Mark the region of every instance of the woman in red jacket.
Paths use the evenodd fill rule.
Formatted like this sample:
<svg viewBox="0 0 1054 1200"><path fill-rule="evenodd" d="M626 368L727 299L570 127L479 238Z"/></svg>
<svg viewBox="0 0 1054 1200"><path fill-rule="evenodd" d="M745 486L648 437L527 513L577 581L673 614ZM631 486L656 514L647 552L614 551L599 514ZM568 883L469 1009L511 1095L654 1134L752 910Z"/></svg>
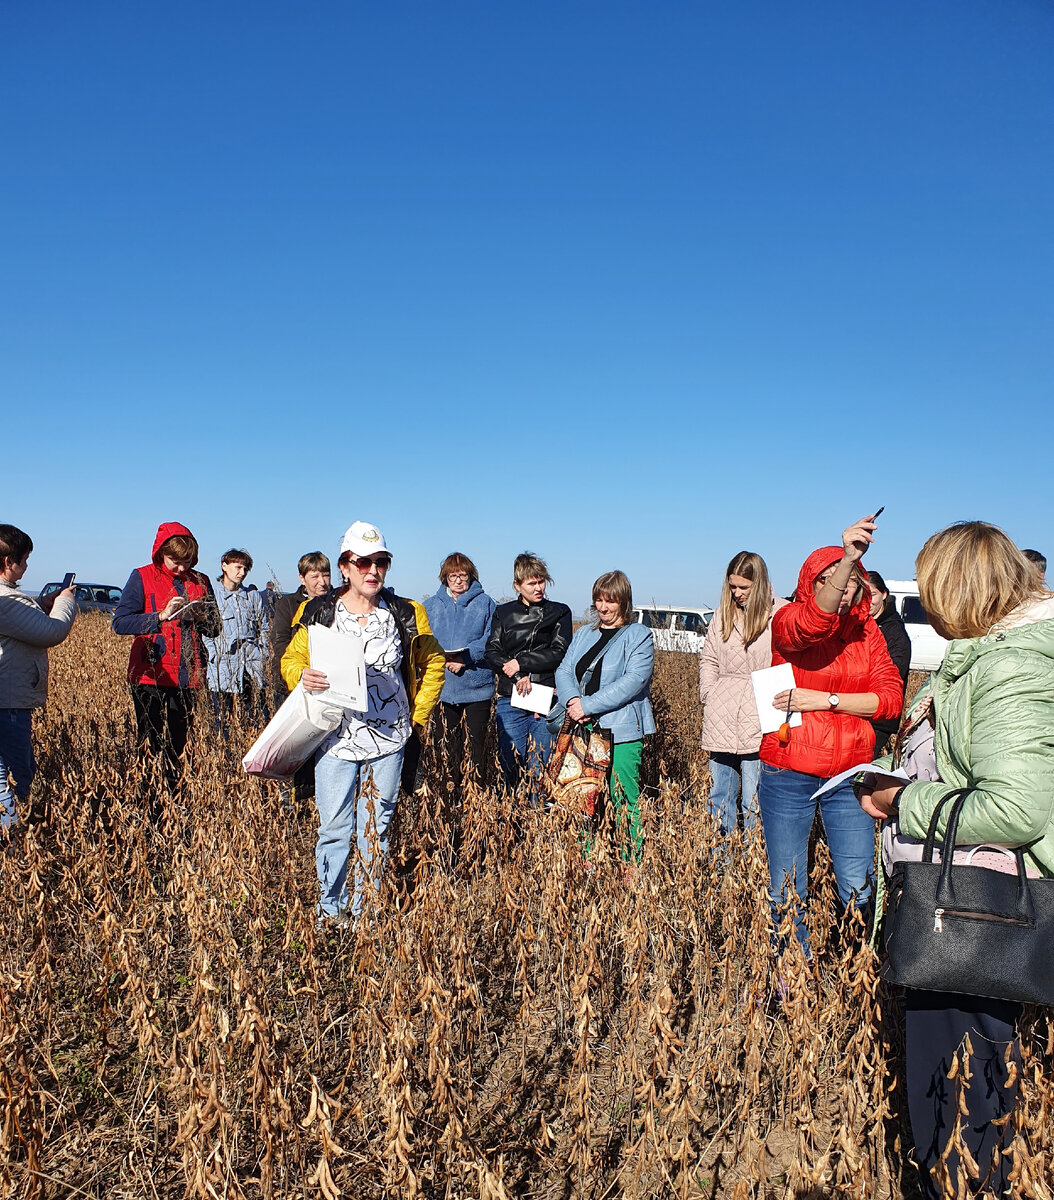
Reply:
<svg viewBox="0 0 1054 1200"><path fill-rule="evenodd" d="M175 521L160 524L153 545L151 562L131 573L113 617L112 628L118 635L133 636L127 674L130 683L139 743L156 755L163 755L164 776L169 793L175 792L180 773L182 756L193 719L195 697L205 682L205 653L201 636L217 637L221 624L213 590L207 576L193 569L198 561L198 543L187 527ZM152 815L156 817L159 811L155 802Z"/></svg>
<svg viewBox="0 0 1054 1200"><path fill-rule="evenodd" d="M888 718L899 714L903 699L900 675L891 660L883 636L870 614L871 590L860 560L873 539L874 520L865 518L844 530L841 547L823 547L809 556L799 574L796 601L778 610L772 618L773 665L790 662L796 686L775 696L775 707L803 714L801 725L763 736L760 752L759 800L769 865L772 902L775 906L793 890L803 901L806 895L808 842L815 813L819 805L842 904L864 906L870 903L875 821L861 812L849 780L816 800L812 797L825 781L855 765L871 761L875 735L869 718ZM795 932L804 945L808 939L800 911Z"/></svg>

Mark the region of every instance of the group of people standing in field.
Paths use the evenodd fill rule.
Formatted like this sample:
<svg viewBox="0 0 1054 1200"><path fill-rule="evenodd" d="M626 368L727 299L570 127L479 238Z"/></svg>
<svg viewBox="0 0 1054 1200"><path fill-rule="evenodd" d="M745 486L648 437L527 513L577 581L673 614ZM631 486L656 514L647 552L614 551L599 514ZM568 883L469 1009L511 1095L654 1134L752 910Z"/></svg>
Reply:
<svg viewBox="0 0 1054 1200"><path fill-rule="evenodd" d="M614 744L608 787L632 842L628 857L637 862L644 837L639 805L641 746L654 728L649 693L654 658L651 631L633 623L631 583L621 571L607 572L593 586L594 622L573 634L570 608L546 597L551 578L544 560L526 552L513 565L514 600L499 605L483 591L473 560L461 553L449 554L440 565L438 590L423 603L399 596L386 584L393 555L378 527L356 520L341 539L337 564L341 582L333 588L330 561L321 551L306 555L299 562L300 588L278 599L269 617L243 582L252 560L243 550L223 555L219 592L197 567L198 545L187 527L169 521L157 529L150 563L132 573L113 619L115 633L132 636L128 674L140 743L161 759L168 788L176 788L198 690L209 687L222 727L237 699L249 713L265 714L267 641L278 700L298 686L308 693L325 694L330 681L311 660L310 628L317 623L360 642L366 670L366 711L344 709L340 722L293 782L300 792L313 795L318 817L316 852L321 916L349 924L357 919L368 882L378 878L374 858L386 856L389 827L400 793L416 791L426 728L443 772L445 792L439 799L449 823L455 855L460 841L460 798L467 772L486 783L488 732L494 712L498 764L504 785L539 802L539 775L552 749L557 708L574 722L601 726ZM550 688L554 702L534 702Z"/></svg>
<svg viewBox="0 0 1054 1200"><path fill-rule="evenodd" d="M711 623L700 659L700 692L704 706L703 744L710 752L712 810L726 834L735 827L739 798L744 826L760 818L768 862L772 909L793 901L795 935L810 954L804 911L809 838L816 812L821 817L841 903L869 915L877 823L881 823L882 864L888 872L899 861L918 861L934 813L952 790L967 789L956 834L956 857L1014 871L1013 860L1000 852L1021 848L1030 874L1054 877L1054 597L1044 583L1045 560L1036 551L1020 551L1002 531L984 522L960 522L930 537L915 560L920 597L934 629L950 642L940 669L903 704L911 648L880 575L865 573L860 562L873 539L876 521L868 517L845 529L841 544L817 549L804 561L792 601L775 598L762 559L740 553L728 565L720 608ZM1018 1099L1020 1005L1001 998L905 988L906 1074L909 1113L923 1193L937 1198L942 1173L971 1192L1005 1192L1010 1174L1011 1114ZM752 669L790 662L795 686L774 697L788 718L778 731L761 735L750 679ZM984 1085L970 1088L967 1113L949 1075L965 1044L972 1047L971 1073ZM826 782L864 762L874 766L823 792ZM943 838L948 814L938 814L936 833ZM893 733L892 754L877 759ZM896 765L908 778L886 774Z"/></svg>
<svg viewBox="0 0 1054 1200"><path fill-rule="evenodd" d="M713 778L708 801L721 837L760 821L768 862L771 905L795 901L794 934L810 955L805 909L809 834L819 811L842 905L869 913L878 821L885 866L918 854L932 817L950 789L966 789L955 845L1022 849L1030 874L1054 877L1054 604L1034 552L1021 552L1001 530L983 522L960 522L930 537L915 560L920 597L936 631L950 641L942 666L904 705L910 646L880 576L862 569L877 523L867 516L806 558L791 600L776 598L762 557L743 551L732 558L700 657L703 740ZM186 527L170 522L159 527L149 564L132 573L112 623L116 633L132 636L128 673L140 742L163 759L167 781L174 787L198 688L248 700L264 684L264 636L285 689L325 692L328 680L311 660L311 626L322 625L362 644L368 683L366 712L347 711L313 758L321 916L349 924L356 920L400 792L413 787L426 726L445 770L450 807L456 810L467 772L484 777L490 713L495 712L498 757L505 782L528 797L554 740L554 718L607 730L612 746L608 785L628 838L623 861L639 862L644 838L639 799L641 748L655 727L649 698L654 659L651 630L633 622L630 582L620 570L605 573L593 584L591 621L573 634L570 609L545 595L551 580L543 559L523 553L513 563L514 600L498 605L484 592L471 559L458 552L442 560L437 591L422 604L397 595L387 584L393 554L377 526L357 520L341 539L336 588L320 551L300 559L301 588L267 613L242 597L249 556L233 550L221 562L220 593L196 569L198 545ZM948 1145L961 1102L946 1077L967 1035L973 1043L974 1074L990 1083L969 1093L969 1120L961 1133L971 1190L1006 1186L1008 1121L1017 1097L1019 1005L985 996L906 991L908 1106L925 1193L940 1194L931 1169L959 1170L959 1149ZM0 524L0 821L9 828L34 774L29 717L46 693L47 648L68 636L76 611L72 588L58 594L49 614L17 590L33 542L18 529ZM779 730L761 735L750 672L787 662L794 685L774 698L787 717ZM529 704L533 689L554 688L553 712ZM826 782L862 762L872 768L823 791ZM352 838L359 850L349 882ZM891 741L893 757L875 758Z"/></svg>

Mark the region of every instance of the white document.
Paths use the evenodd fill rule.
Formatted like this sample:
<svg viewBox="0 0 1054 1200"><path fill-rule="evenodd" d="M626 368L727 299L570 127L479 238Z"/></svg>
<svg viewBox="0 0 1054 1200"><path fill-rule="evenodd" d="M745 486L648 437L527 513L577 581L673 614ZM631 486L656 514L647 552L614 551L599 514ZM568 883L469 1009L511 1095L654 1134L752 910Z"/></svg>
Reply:
<svg viewBox="0 0 1054 1200"><path fill-rule="evenodd" d="M816 799L838 787L847 780L859 773L865 773L888 776L907 783L912 781L908 775L901 769L891 769L877 766L869 761L852 767L831 778L814 793L811 799Z"/></svg>
<svg viewBox="0 0 1054 1200"><path fill-rule="evenodd" d="M773 706L773 698L779 693L795 687L792 665L787 663L777 665L751 672L751 680L762 734L776 732L787 719L786 709L780 709ZM802 725L802 715L794 711L790 716L788 724L792 728Z"/></svg>
<svg viewBox="0 0 1054 1200"><path fill-rule="evenodd" d="M312 693L316 697L353 711L366 712L368 705L363 640L319 624L308 625L310 666L324 672L329 680L326 691Z"/></svg>
<svg viewBox="0 0 1054 1200"><path fill-rule="evenodd" d="M512 707L518 708L544 715L548 714L552 707L555 689L551 686L535 684L532 683L530 690L526 696L521 696L514 686L510 702Z"/></svg>

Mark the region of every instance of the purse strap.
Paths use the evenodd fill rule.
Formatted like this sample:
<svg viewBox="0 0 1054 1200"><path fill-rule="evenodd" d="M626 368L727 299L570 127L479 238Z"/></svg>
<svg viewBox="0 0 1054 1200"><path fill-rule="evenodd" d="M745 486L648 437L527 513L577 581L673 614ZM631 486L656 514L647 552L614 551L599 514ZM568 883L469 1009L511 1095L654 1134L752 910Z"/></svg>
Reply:
<svg viewBox="0 0 1054 1200"><path fill-rule="evenodd" d="M591 662L584 672L579 685L583 693L587 683L591 679L593 672L605 655L619 639L623 633L629 626L627 625L606 642L604 646Z"/></svg>
<svg viewBox="0 0 1054 1200"><path fill-rule="evenodd" d="M938 908L953 909L957 907L953 878L954 853L960 817L967 797L972 789L962 787L951 792L942 798L932 814L923 853L923 861L932 863L932 857L936 836L936 829L940 812L949 800L953 800L946 827L941 853L941 868L935 899ZM1022 846L1013 847L1018 879L1018 894L1015 916L1024 923L1034 924L1036 920ZM979 870L972 866L968 870Z"/></svg>

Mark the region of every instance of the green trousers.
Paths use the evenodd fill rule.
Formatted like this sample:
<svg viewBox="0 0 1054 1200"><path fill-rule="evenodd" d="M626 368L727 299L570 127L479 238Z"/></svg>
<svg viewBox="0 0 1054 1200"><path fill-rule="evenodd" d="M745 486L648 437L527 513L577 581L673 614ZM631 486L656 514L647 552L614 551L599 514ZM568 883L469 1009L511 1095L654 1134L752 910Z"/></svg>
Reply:
<svg viewBox="0 0 1054 1200"><path fill-rule="evenodd" d="M643 838L639 800L640 794L640 770L643 740L613 744L612 764L608 782L613 806L613 814L622 858L627 861L638 862L642 856Z"/></svg>

